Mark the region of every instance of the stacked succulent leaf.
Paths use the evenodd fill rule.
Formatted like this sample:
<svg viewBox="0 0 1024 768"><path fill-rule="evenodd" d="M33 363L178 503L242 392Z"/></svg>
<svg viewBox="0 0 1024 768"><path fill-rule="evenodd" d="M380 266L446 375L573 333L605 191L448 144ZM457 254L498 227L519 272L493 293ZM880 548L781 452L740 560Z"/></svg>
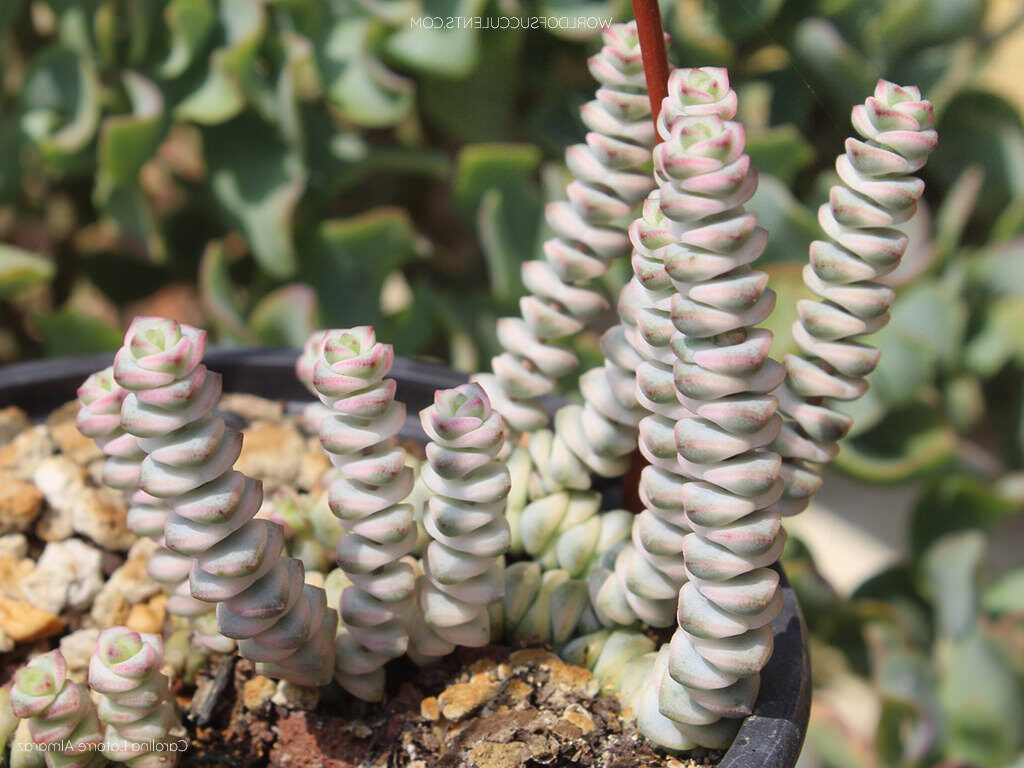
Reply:
<svg viewBox="0 0 1024 768"><path fill-rule="evenodd" d="M241 450L241 435L212 413L220 398L221 380L201 363L206 341L203 331L168 320L141 317L134 321L114 362L114 379L129 392L121 407L121 424L145 453L138 481L139 489L165 502L170 510L163 531L165 545L175 553L189 557L188 581L192 597L216 605L219 633L238 640L240 652L271 673L305 685L324 684L331 678L333 638L337 620L333 608L327 607L323 590L303 583L303 566L298 560L282 555L285 541L280 525L254 518L262 499L262 484L231 469Z"/></svg>

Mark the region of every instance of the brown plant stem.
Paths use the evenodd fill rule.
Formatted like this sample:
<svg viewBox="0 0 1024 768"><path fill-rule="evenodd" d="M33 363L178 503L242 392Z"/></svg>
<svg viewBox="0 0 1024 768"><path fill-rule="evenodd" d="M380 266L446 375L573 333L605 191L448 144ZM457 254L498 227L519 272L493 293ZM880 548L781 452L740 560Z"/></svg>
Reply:
<svg viewBox="0 0 1024 768"><path fill-rule="evenodd" d="M662 25L658 0L632 0L648 93L651 105L652 119L656 126L662 102L667 95L667 85L669 74L669 69L665 43L665 37Z"/></svg>

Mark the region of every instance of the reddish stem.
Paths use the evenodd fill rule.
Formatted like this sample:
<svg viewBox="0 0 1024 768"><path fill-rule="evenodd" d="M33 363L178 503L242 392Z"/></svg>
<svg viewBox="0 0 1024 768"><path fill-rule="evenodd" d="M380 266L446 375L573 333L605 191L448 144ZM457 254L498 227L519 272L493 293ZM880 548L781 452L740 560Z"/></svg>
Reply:
<svg viewBox="0 0 1024 768"><path fill-rule="evenodd" d="M656 128L661 105L668 92L667 87L669 72L664 33L662 25L658 0L632 0L647 87L651 106L652 118Z"/></svg>

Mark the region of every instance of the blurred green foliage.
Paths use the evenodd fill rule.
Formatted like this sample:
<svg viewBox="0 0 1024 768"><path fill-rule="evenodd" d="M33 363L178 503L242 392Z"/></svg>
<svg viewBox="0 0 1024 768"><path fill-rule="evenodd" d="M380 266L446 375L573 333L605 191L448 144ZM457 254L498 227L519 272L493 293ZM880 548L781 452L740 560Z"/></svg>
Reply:
<svg viewBox="0 0 1024 768"><path fill-rule="evenodd" d="M372 322L400 353L434 355L464 369L484 367L496 348L493 319L516 309L520 264L535 255L544 236L543 203L564 193L563 148L584 134L576 110L594 91L584 62L598 44L593 30L431 28L414 20L429 16L622 18L629 5L621 0L52 0L0 0L0 361L115 348L130 316L147 311L206 326L219 344L300 345L311 328ZM907 226L912 248L893 283L900 287L891 324L873 340L884 352L867 397L849 407L857 426L836 460L841 469L868 482L919 481L923 496L910 522L911 559L841 600L816 573L808 553L793 543L786 560L813 629L816 674L854 677L871 692L882 716L870 737L854 734L817 706L804 764L826 768L951 765L1023 765L1024 572L1014 570L993 584L978 579L985 530L1019 512L1024 496L1024 136L1018 108L977 84L990 52L1020 16L999 29L985 23L988 0L664 0L662 7L675 65L727 65L762 182L751 205L772 235L766 256L780 303L770 323L777 334L776 357L787 353L809 241L818 235L816 212L835 177L832 163L849 131L849 111L881 77L919 86L936 105L941 144L926 168L926 204ZM596 333L579 341L586 360L597 361ZM626 264L607 276L612 291L629 275Z"/></svg>

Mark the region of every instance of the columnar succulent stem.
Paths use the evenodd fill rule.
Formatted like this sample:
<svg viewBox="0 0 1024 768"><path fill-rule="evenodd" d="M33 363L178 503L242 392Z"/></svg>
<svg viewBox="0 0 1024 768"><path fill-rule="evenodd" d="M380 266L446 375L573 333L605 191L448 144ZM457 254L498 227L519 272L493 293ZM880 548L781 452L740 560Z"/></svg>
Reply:
<svg viewBox="0 0 1024 768"><path fill-rule="evenodd" d="M428 462L422 468L423 485L431 492L423 520L430 540L423 559L426 580L422 603L426 621L440 638L455 645L480 646L487 644L491 634L488 606L504 596L504 554L509 550L510 528L502 512L511 482L508 468L495 458L506 442L502 417L492 410L485 392L478 384L472 383L436 392L434 405L420 412L421 423L430 440L426 448Z"/></svg>
<svg viewBox="0 0 1024 768"><path fill-rule="evenodd" d="M835 166L842 182L832 187L829 202L820 207L818 219L828 239L814 241L810 247L810 263L804 267L804 281L821 301L803 300L798 304L800 318L793 326L793 335L804 357L790 354L785 360L787 379L777 392L781 411L788 417L776 445L784 460L782 473L787 484L782 513L791 515L802 510L821 483L820 471L838 452L837 442L850 430L852 420L829 404L828 400L855 400L867 390L866 376L878 365L879 351L856 339L881 329L888 321L893 290L877 280L897 268L907 247L908 237L892 227L913 216L925 184L913 174L922 168L937 143L932 106L915 87L902 87L880 79L872 96L852 109L852 123L863 140L847 138L845 154L838 156Z"/></svg>
<svg viewBox="0 0 1024 768"><path fill-rule="evenodd" d="M521 274L529 294L520 301L521 317L499 319L497 333L505 352L492 360L492 373L479 377L495 408L514 432L531 432L543 427L548 417L534 399L552 391L558 379L577 370L578 358L559 342L578 333L592 316L608 305L604 295L590 284L605 273L611 260L628 255L629 242L619 223L628 219L635 204L643 199L652 186L648 168L654 138L635 23L612 25L603 31L604 48L589 61L591 72L601 85L595 99L582 108L582 117L589 130L585 144L575 145L566 150L566 162L575 179L567 188L568 201L548 205L545 219L556 235L544 244L545 259L524 263Z"/></svg>
<svg viewBox="0 0 1024 768"><path fill-rule="evenodd" d="M201 363L206 341L204 331L159 318L136 318L114 363L114 380L130 392L122 406L122 426L146 452L139 478L140 488L171 507L164 530L165 546L192 559L189 577L192 596L217 606L218 628L223 635L237 639L242 655L261 664L264 672L306 685L322 684L330 679L336 615L326 604L324 590L304 584L302 563L282 555L284 539L280 525L254 518L262 499L262 484L231 469L241 450L241 435L212 413L220 398L221 380Z"/></svg>
<svg viewBox="0 0 1024 768"><path fill-rule="evenodd" d="M153 539L163 544L164 529L170 509L166 503L138 488L141 470L147 452L139 445L139 438L125 431L121 424L121 408L128 391L115 382L112 366L89 376L78 390L80 407L77 417L77 427L82 434L93 439L107 457L103 467L103 480L106 485L123 491L128 502L126 526L137 535ZM167 608L172 615L195 618L211 611L211 606L191 596L188 577L192 559L162 547L151 557L148 566L150 576L165 585L169 593ZM196 640L213 651L228 652L234 650L234 642L217 632L203 631L203 622L194 626Z"/></svg>
<svg viewBox="0 0 1024 768"><path fill-rule="evenodd" d="M103 755L114 762L127 764L133 768L161 768L175 765L177 753L159 747L167 742L168 732L177 720L169 690L168 679L160 672L163 656L162 640L156 635L142 635L125 627L112 627L101 632L94 655L90 659L88 677L90 688L100 694L98 714L107 727Z"/></svg>
<svg viewBox="0 0 1024 768"><path fill-rule="evenodd" d="M408 630L404 617L414 595L415 575L411 565L403 560L416 546L417 533L412 506L403 502L413 487L413 471L405 463L405 450L394 440L405 421L405 406L394 399L396 382L386 378L394 359L393 347L377 342L372 327L325 331L312 378L321 401L334 412L321 421L320 439L337 471L328 491L330 507L347 531L338 542L338 564L352 583L341 593L340 610L344 628L337 638L337 679L347 690L365 700L378 701L384 693L384 663L407 652Z"/></svg>
<svg viewBox="0 0 1024 768"><path fill-rule="evenodd" d="M620 299L626 337L639 359L635 377L635 397L647 416L639 423L639 449L650 464L641 473L640 496L645 508L633 523L632 543L618 554L612 572L597 570L591 577L592 598L603 621L625 625L641 620L655 626L669 626L673 622L678 592L687 575L680 556L684 536L691 530L684 513L682 491L688 471L676 461L674 423L688 412L679 400L673 379L674 349L673 303L676 290L671 273L703 258L717 258L721 264L731 263L729 235L736 209L752 195L757 179L749 170L749 159L743 153L742 128L726 121L735 115L737 99L722 68L678 69L670 77L669 92L658 121L663 141L655 150L657 188L646 199L642 216L631 225L634 277ZM742 242L739 259L758 255L765 241L761 230ZM676 130L674 126L685 122L689 128Z"/></svg>
<svg viewBox="0 0 1024 768"><path fill-rule="evenodd" d="M770 623L781 607L778 573L770 567L781 553L785 538L776 504L782 492L779 455L768 448L782 426L773 392L785 373L769 356L772 334L758 327L774 308L775 296L767 287L768 275L749 267L763 251L768 235L742 207L755 190L757 178L744 152L744 129L721 114L673 117L669 109L661 128L667 139L654 152L660 195L661 226L669 239L663 265L674 289L667 307L671 321L672 378L665 382L680 410L675 424L656 417L641 425L642 442L653 473L663 469L691 479L679 489L686 525L692 530L681 539L686 579L678 593L678 626L670 646L660 651L653 673L658 712L651 711L652 693L648 687L637 704L639 722L651 740L678 749L694 743L717 748L728 746L741 718L751 713L759 688L759 673L773 650Z"/></svg>
<svg viewBox="0 0 1024 768"><path fill-rule="evenodd" d="M29 733L34 743L43 749L47 768L87 768L104 763L99 747L103 740L101 726L94 706L85 687L68 679L65 659L58 649L34 658L16 672L10 692L10 704L15 717L28 720Z"/></svg>

